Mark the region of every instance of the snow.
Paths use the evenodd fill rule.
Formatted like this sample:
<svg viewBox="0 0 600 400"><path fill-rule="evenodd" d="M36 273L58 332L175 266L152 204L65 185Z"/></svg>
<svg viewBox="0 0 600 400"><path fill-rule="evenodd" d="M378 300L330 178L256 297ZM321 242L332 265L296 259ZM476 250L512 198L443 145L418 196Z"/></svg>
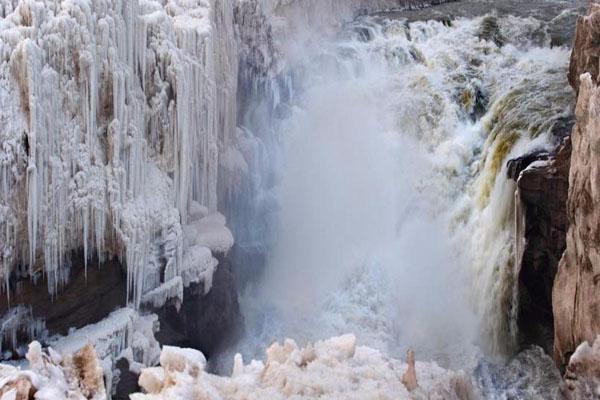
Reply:
<svg viewBox="0 0 600 400"><path fill-rule="evenodd" d="M209 212L208 208L195 201L191 201L188 215L189 221L195 221L202 218L206 217L209 213Z"/></svg>
<svg viewBox="0 0 600 400"><path fill-rule="evenodd" d="M217 184L220 153L230 149L235 130L238 59L233 21L234 0L168 0L40 2L0 0L3 18L0 22L0 120L4 128L0 133L0 276L5 283L1 289L8 292L8 281L18 265L25 265L24 276L35 280L43 273L47 278L49 293L58 294L69 278L69 260L72 250L83 250L86 262L96 255L101 261L117 255L127 265L128 301L134 308L160 292L180 299L180 290L172 290L183 266L183 224L203 218L218 207ZM232 236L224 226L211 227L201 242L221 253L231 247ZM206 282L211 268L202 269Z"/></svg>

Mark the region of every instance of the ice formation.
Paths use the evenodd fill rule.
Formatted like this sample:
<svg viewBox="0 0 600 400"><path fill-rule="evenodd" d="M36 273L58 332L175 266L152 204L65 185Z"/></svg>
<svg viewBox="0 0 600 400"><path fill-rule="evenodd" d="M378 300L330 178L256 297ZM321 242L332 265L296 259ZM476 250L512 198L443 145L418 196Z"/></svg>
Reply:
<svg viewBox="0 0 600 400"><path fill-rule="evenodd" d="M19 367L4 364L0 365L0 395L3 400L30 399L34 398L40 400L105 400L107 396L103 379L102 368L92 345L87 345L76 353L62 355L51 349L44 353L38 342L32 342L26 355L30 368L26 370Z"/></svg>
<svg viewBox="0 0 600 400"><path fill-rule="evenodd" d="M146 300L158 305L160 297L181 296L176 281L209 280L215 263L198 255L184 256L183 226L203 208L215 213L218 201L217 184L220 152L230 147L236 120L237 56L233 17L234 1L175 0L91 1L46 2L3 0L0 5L0 99L1 112L0 149L0 273L3 279L2 291L9 292L10 277L37 279L45 275L50 293L56 294L68 279L70 251L83 249L86 262L95 255L100 259L119 256L128 270L128 301L136 307ZM234 241L220 219L213 232L201 232L208 247L219 253L226 252ZM190 261L200 260L199 271L191 271Z"/></svg>
<svg viewBox="0 0 600 400"><path fill-rule="evenodd" d="M47 333L44 321L37 318L33 317L31 309L25 306L21 305L11 309L0 318L0 354L4 351L19 350L18 336L23 336L31 340L35 338L42 340ZM9 344L10 349L3 349L3 343ZM24 354L20 354L22 357Z"/></svg>
<svg viewBox="0 0 600 400"><path fill-rule="evenodd" d="M354 335L344 335L301 347L289 338L283 344L275 343L266 350L266 362L254 361L245 365L240 355L235 356L233 371L229 378L206 373L206 358L198 350L166 346L161 349L159 366L142 369L138 382L145 393L131 394L132 400L186 399L313 399L317 397L332 399L478 399L479 394L465 373L446 370L433 363L412 363L417 383L409 389L402 383L402 376L410 366L398 360L389 359L376 350L356 344ZM27 355L28 368L5 365L0 366L0 395L9 396L16 392L35 393L36 399L45 400L76 399L107 399L101 364L92 346L88 345L74 353L49 349L43 352L38 342L32 342ZM2 397L3 400L15 397Z"/></svg>
<svg viewBox="0 0 600 400"><path fill-rule="evenodd" d="M241 355L236 356L231 377L220 377L204 371L204 358L201 353L191 349L162 348L160 367L143 369L139 382L146 394L132 394L132 400L185 399L193 398L212 399L312 399L316 398L345 399L476 399L477 393L464 373L445 370L433 363L416 363L417 387L410 392L401 381L402 375L408 367L405 363L385 357L376 350L356 345L356 338L352 335L344 335L300 348L291 338L282 344L276 343L267 349L265 363L256 360L244 365Z"/></svg>
<svg viewBox="0 0 600 400"><path fill-rule="evenodd" d="M155 315L151 314L143 316L131 308L123 308L115 311L101 321L70 332L66 337L59 336L51 338L49 342L50 346L62 353L73 353L80 350L88 343L93 343L97 353L100 359L110 358L115 359L128 349L132 350L134 357L130 361L150 366L158 360L159 344L154 338L154 332L156 328L157 319Z"/></svg>
<svg viewBox="0 0 600 400"><path fill-rule="evenodd" d="M110 397L119 380L119 374L116 370L116 362L123 357L128 361L130 371L138 373L144 368L158 363L160 355L160 346L154 335L158 328L158 320L155 314L142 315L133 308L123 308L115 311L99 322L79 329L72 329L67 336L55 336L46 340L49 346L48 351L63 355L75 354L82 351L88 346L92 347L95 356L99 361L106 386L106 391Z"/></svg>

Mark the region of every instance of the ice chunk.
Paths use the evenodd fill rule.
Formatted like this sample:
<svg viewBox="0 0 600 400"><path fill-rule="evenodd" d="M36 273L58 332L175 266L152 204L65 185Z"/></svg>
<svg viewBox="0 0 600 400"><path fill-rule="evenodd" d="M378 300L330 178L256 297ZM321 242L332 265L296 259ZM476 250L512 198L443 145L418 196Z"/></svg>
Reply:
<svg viewBox="0 0 600 400"><path fill-rule="evenodd" d="M184 255L182 266L181 275L183 280L183 284L186 288L192 283L204 282L205 294L209 291L212 285L212 277L218 264L218 260L212 256L211 250L207 247L196 245L187 250Z"/></svg>
<svg viewBox="0 0 600 400"><path fill-rule="evenodd" d="M204 363L202 354L194 350L165 347L161 356L161 367L144 369L140 378L140 384L148 394L132 394L132 400L187 399L194 396L205 399L256 400L268 399L281 400L290 398L311 400L316 398L357 400L369 399L458 398L477 398L466 374L451 372L431 363L420 363L416 365L417 373L425 379L410 393L401 381L401 374L409 367L401 362L384 356L379 352L369 348L357 346L354 335L344 335L301 348L292 340L288 339L282 344L273 344L267 351L267 363L253 361L245 366L239 354L235 356L232 377L215 376L198 367Z"/></svg>
<svg viewBox="0 0 600 400"><path fill-rule="evenodd" d="M209 212L208 208L202 205L196 201L191 201L190 204L188 216L189 217L189 221L196 221L205 217L209 214Z"/></svg>
<svg viewBox="0 0 600 400"><path fill-rule="evenodd" d="M188 348L180 348L172 346L164 346L160 356L160 365L165 369L179 372L188 371L195 369L204 370L206 363L206 359L200 351Z"/></svg>
<svg viewBox="0 0 600 400"><path fill-rule="evenodd" d="M88 344L76 353L67 355L62 362L57 363L50 354L43 352L39 342L31 342L27 356L31 370L25 370L7 365L0 365L0 393L3 399L7 398L24 399L35 398L39 400L106 400L107 396L103 380L103 372L93 346Z"/></svg>
<svg viewBox="0 0 600 400"><path fill-rule="evenodd" d="M151 368L145 368L141 373L139 377L138 382L139 386L147 393L155 394L159 393L163 386L165 378L164 369L160 367L153 367Z"/></svg>
<svg viewBox="0 0 600 400"><path fill-rule="evenodd" d="M322 341L315 344L315 351L318 358L323 359L336 359L341 361L352 358L356 350L356 336L349 334Z"/></svg>
<svg viewBox="0 0 600 400"><path fill-rule="evenodd" d="M233 236L229 230L225 225L225 217L219 213L214 213L198 221L190 223L183 228L185 240L187 247L199 245L209 248L212 252L219 253L225 253L233 246L234 242Z"/></svg>
<svg viewBox="0 0 600 400"><path fill-rule="evenodd" d="M592 398L600 393L600 334L593 343L584 342L579 345L571 357L567 366L564 385L565 391L569 393L569 398L579 399Z"/></svg>
<svg viewBox="0 0 600 400"><path fill-rule="evenodd" d="M142 295L141 303L144 304L151 305L156 308L159 308L166 304L167 300L172 299L176 299L181 303L183 300L183 282L181 277L178 276L164 283L148 292Z"/></svg>

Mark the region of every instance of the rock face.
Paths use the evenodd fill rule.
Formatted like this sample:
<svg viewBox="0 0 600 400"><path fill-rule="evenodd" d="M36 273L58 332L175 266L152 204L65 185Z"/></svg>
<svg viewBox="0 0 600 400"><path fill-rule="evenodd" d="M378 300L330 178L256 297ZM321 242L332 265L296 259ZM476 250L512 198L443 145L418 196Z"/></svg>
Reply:
<svg viewBox="0 0 600 400"><path fill-rule="evenodd" d="M592 342L600 332L600 133L600 89L597 82L598 71L600 34L600 4L591 4L588 16L578 21L571 66L570 80L578 89L578 97L576 109L576 124L572 133L572 150L567 209L569 224L565 252L560 262L553 290L553 303L555 335L554 339L554 356L559 365L566 365L571 355L580 343L587 341Z"/></svg>
<svg viewBox="0 0 600 400"><path fill-rule="evenodd" d="M24 343L34 339L42 340L39 334L46 329L52 334L66 335L70 328L79 328L97 322L106 317L109 313L126 304L126 274L118 261L108 261L99 265L96 259L92 261L86 271L84 267L83 255L73 256L73 263L71 267L71 278L59 296L52 296L45 290L40 288L44 281L36 285L27 279L12 282L12 291L10 299L5 296L0 296L0 315L8 315L9 310L22 309L27 310L25 318L21 317L19 323L12 327L4 326L0 327L0 337L6 341L15 330L21 336L19 342ZM31 324L35 325L36 321L43 324L43 329L30 331ZM10 343L2 349L9 349L15 346Z"/></svg>
<svg viewBox="0 0 600 400"><path fill-rule="evenodd" d="M219 266L214 276L212 289L205 295L202 285L193 284L183 292L185 300L181 305L169 305L157 311L161 328L157 335L157 339L163 344L191 347L199 349L209 358L232 338L232 333L236 332L241 322L241 318L237 296L237 291L229 260L224 257L220 257Z"/></svg>
<svg viewBox="0 0 600 400"><path fill-rule="evenodd" d="M565 249L565 240L567 228L566 206L571 147L570 139L567 135L573 123L569 121L559 121L553 131L556 138L563 141L552 152L536 151L508 162L508 177L517 182L519 196L524 209L525 221L523 233L525 243L521 255L521 264L518 275L519 297L519 312L518 316L519 340L522 346L533 344L543 347L550 354L552 350L553 339L552 288L560 259Z"/></svg>
<svg viewBox="0 0 600 400"><path fill-rule="evenodd" d="M589 73L595 82L599 72L598 66L600 61L600 47L598 43L600 36L600 6L594 1L590 4L590 9L587 16L579 18L576 25L575 37L573 45L573 51L571 56L569 72L569 84L578 91L580 83L580 78L583 73Z"/></svg>

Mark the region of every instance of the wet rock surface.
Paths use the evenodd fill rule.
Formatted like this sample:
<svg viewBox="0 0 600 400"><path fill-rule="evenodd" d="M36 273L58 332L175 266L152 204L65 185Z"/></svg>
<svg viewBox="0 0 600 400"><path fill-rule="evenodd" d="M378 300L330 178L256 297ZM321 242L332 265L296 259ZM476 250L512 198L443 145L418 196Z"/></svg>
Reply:
<svg viewBox="0 0 600 400"><path fill-rule="evenodd" d="M126 358L122 358L117 361L116 366L119 372L119 377L118 382L116 388L116 392L112 399L119 400L129 400L129 394L141 391L141 389L138 383L139 375L129 370L129 362Z"/></svg>
<svg viewBox="0 0 600 400"><path fill-rule="evenodd" d="M524 207L525 215L524 246L518 279L519 291L519 309L518 322L521 346L524 347L531 344L539 345L551 355L553 340L552 288L560 258L566 246L565 239L567 228L566 205L571 146L568 136L554 152L538 151L530 153L508 162L508 170L509 178L517 181L520 197Z"/></svg>
<svg viewBox="0 0 600 400"><path fill-rule="evenodd" d="M161 328L156 337L162 345L173 345L198 349L208 358L217 353L219 349L231 342L241 323L241 319L234 276L231 271L231 263L227 257L221 256L219 260L219 265L213 279L213 285L209 293L205 295L203 284L193 284L184 290L184 301L181 305L173 304L168 305L159 310L155 310L158 314Z"/></svg>

